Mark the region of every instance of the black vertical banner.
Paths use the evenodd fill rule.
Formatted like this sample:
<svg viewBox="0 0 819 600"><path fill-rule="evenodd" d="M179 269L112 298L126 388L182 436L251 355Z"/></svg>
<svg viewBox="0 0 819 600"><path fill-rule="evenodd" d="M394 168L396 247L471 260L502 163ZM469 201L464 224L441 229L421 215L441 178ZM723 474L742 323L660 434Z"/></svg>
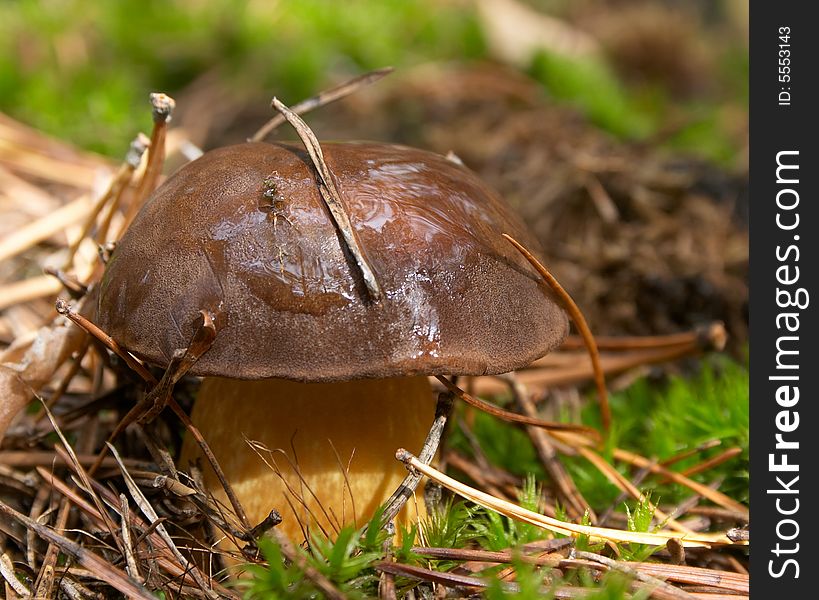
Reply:
<svg viewBox="0 0 819 600"><path fill-rule="evenodd" d="M819 72L819 34L814 3L794 0L781 2L757 1L751 7L750 34L750 79L751 301L750 305L751 486L751 584L752 598L816 598L815 546L819 524L816 514L819 498L814 476L819 468L819 376L817 312L819 308L819 209L819 161L817 155L819 128L815 114L819 107L816 79Z"/></svg>

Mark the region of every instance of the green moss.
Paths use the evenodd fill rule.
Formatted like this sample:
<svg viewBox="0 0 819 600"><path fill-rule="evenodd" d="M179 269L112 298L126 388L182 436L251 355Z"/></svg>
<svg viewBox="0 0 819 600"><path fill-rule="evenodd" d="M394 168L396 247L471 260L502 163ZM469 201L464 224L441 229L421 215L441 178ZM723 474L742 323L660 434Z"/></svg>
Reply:
<svg viewBox="0 0 819 600"><path fill-rule="evenodd" d="M530 72L533 77L542 82L550 93L557 99L569 101L580 108L594 123L607 130L620 136L635 138L644 137L657 127L654 121L656 117L647 107L638 105L636 97L627 90L604 61L596 58L575 59L540 51L533 59Z"/></svg>
<svg viewBox="0 0 819 600"><path fill-rule="evenodd" d="M680 470L720 453L733 446L741 448L740 456L693 478L706 483L723 477L722 491L740 502L748 502L748 436L749 416L747 367L715 356L693 378L673 377L662 383L642 378L624 392L614 394L610 400L613 415L612 428L602 455L629 479L632 475L627 465L612 460L611 449L618 447L662 460L715 439L722 440L720 446L699 453L673 466ZM520 477L532 473L538 481L546 481L546 475L528 436L519 428L479 412L474 419L474 435L482 451L491 463ZM607 508L620 494L620 490L584 458L563 456L563 461L580 491L595 509ZM658 497L669 503L679 502L691 492L677 485L651 483ZM600 428L596 398L591 398L583 413L583 422ZM457 450L471 455L469 440L454 427L450 442Z"/></svg>
<svg viewBox="0 0 819 600"><path fill-rule="evenodd" d="M0 3L0 109L52 134L91 149L119 156L137 131L150 128L149 91L178 92L203 73L217 69L228 85L274 92L291 103L313 94L327 84L329 74L351 74L387 65L406 66L429 60L478 58L486 53L483 38L473 11L454 5L442 6L431 0L353 0L343 3L325 0L273 3L225 0L192 3L181 0L119 0L113 3L90 0L19 0Z"/></svg>

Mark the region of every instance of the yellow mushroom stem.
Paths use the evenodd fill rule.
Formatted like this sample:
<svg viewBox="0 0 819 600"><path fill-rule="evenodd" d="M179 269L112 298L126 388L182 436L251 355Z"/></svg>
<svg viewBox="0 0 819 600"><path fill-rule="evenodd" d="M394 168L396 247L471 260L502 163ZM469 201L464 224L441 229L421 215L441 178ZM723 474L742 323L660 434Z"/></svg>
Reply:
<svg viewBox="0 0 819 600"><path fill-rule="evenodd" d="M293 542L302 542L306 531L332 534L345 525L363 526L403 480L408 471L393 458L398 447L421 449L436 411L432 391L426 376L331 383L300 383L278 379L248 381L224 378L205 378L193 408L192 420L202 432L254 527L275 508L284 517L280 527ZM225 508L231 504L205 459L201 461L206 487ZM423 508L423 500L410 500L395 521L409 524ZM181 460L182 467L201 455L197 445L189 436L184 441Z"/></svg>

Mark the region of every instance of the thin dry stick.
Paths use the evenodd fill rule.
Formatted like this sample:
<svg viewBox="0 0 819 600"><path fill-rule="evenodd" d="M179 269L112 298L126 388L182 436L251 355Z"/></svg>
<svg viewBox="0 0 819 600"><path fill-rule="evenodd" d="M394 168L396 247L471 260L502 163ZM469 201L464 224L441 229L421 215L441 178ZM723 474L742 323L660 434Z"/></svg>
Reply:
<svg viewBox="0 0 819 600"><path fill-rule="evenodd" d="M324 159L320 145L315 135L301 118L275 97L271 103L294 128L302 141L317 172L318 187L322 197L339 231L361 274L371 300L379 301L383 293L374 272L357 238L332 175Z"/></svg>
<svg viewBox="0 0 819 600"><path fill-rule="evenodd" d="M701 496L695 493L684 500L672 508L669 514L670 514L675 518L679 518L684 515L695 509L699 503ZM716 490L722 483L722 478L717 478L716 480L708 484L708 488ZM650 469L642 469L646 472L650 472Z"/></svg>
<svg viewBox="0 0 819 600"><path fill-rule="evenodd" d="M4 503L0 501L0 512L13 519L18 521L26 527L34 531L40 537L46 541L60 548L60 550L77 561L98 579L108 584L130 598L137 598L145 600L155 600L155 596L107 561L72 541L58 534L49 528L38 523L19 513Z"/></svg>
<svg viewBox="0 0 819 600"><path fill-rule="evenodd" d="M519 495L519 490L520 482L516 481L514 484L510 482L500 481L496 473L489 472L479 464L476 464L455 451L449 450L446 455L448 465L454 469L462 472L484 490L494 496L504 499L513 499Z"/></svg>
<svg viewBox="0 0 819 600"><path fill-rule="evenodd" d="M153 507L136 484L125 466L121 461L121 457L113 445L107 444L112 455L118 463L126 486L139 509L151 525L160 519ZM161 537L177 561L187 569L197 584L206 595L211 598L219 598L216 594L206 583L201 573L179 550L163 525L159 524L155 529L156 533Z"/></svg>
<svg viewBox="0 0 819 600"><path fill-rule="evenodd" d="M614 448L611 453L614 458L628 463L639 468L648 468L652 473L662 475L674 482L684 486L703 496L709 500L731 511L736 515L747 521L749 517L748 508L725 495L693 480L675 471L671 471L652 461L635 453L619 448ZM556 431L552 435L559 440L574 447L580 447L589 448L591 445L585 437L572 432Z"/></svg>
<svg viewBox="0 0 819 600"><path fill-rule="evenodd" d="M610 569L622 572L633 578L638 580L666 593L668 598L676 598L682 600L691 600L695 597L688 593L667 583L656 577L641 572L637 569L631 567L622 562L616 561L597 554L585 551L576 550L575 555L584 559L602 564Z"/></svg>
<svg viewBox="0 0 819 600"><path fill-rule="evenodd" d="M626 478L610 464L606 461L597 453L587 448L581 447L577 447L578 452L602 473L614 485L622 491L626 492L633 498L639 502L646 503L656 519L669 527L685 534L692 533L692 530L680 524L663 512L652 503Z"/></svg>
<svg viewBox="0 0 819 600"><path fill-rule="evenodd" d="M744 594L749 593L749 578L747 574L683 565L670 565L659 563L638 562L640 563L627 563L636 569L666 580L693 585L703 585Z"/></svg>
<svg viewBox="0 0 819 600"><path fill-rule="evenodd" d="M443 433L453 407L454 397L450 391L438 395L434 420L419 454L419 460L427 464L431 462L438 450ZM385 503L381 519L382 526L391 523L406 503L413 495L421 479L421 474L410 472Z"/></svg>
<svg viewBox="0 0 819 600"><path fill-rule="evenodd" d="M134 554L134 547L132 544L130 529L129 507L128 500L125 494L120 494L121 533L123 542L124 553L126 561L126 571L132 578L140 583L143 583Z"/></svg>
<svg viewBox="0 0 819 600"><path fill-rule="evenodd" d="M81 368L82 362L90 346L90 339L86 338L81 347L72 358L72 361L68 371L54 390L45 405L49 409L55 405L65 393L68 387ZM34 418L35 422L41 420L46 414L44 409L40 408Z"/></svg>
<svg viewBox="0 0 819 600"><path fill-rule="evenodd" d="M95 494L91 485L89 476L85 469L81 465L73 448L65 437L62 431L51 412L45 405L44 401L39 399L54 430L58 436L62 444L62 450L59 446L55 446L55 451L59 453L64 451L66 455L66 462L69 463L81 482L85 492L90 495L95 505L102 516L107 530L121 551L120 541L116 535L116 527L105 509L99 497Z"/></svg>
<svg viewBox="0 0 819 600"><path fill-rule="evenodd" d="M185 412L172 397L168 402L168 406L176 415L185 426L189 434L193 436L209 463L226 494L233 510L242 525L247 531L253 527L227 478L224 473L215 456L200 431L193 423Z"/></svg>
<svg viewBox="0 0 819 600"><path fill-rule="evenodd" d="M73 298L80 298L87 294L88 290L87 286L79 281L76 277L65 272L64 270L51 267L46 267L44 270L45 274L49 275L56 278Z"/></svg>
<svg viewBox="0 0 819 600"><path fill-rule="evenodd" d="M35 582L35 597L51 597L54 584L55 571L60 553L58 546L53 543L49 543ZM55 529L59 533L66 529L71 507L69 499L80 496L73 489L66 486L68 492L60 502L55 525ZM76 454L71 447L71 454L55 445L56 456L62 459L66 465L76 467L78 460ZM87 447L92 443L93 437L87 433L80 438L83 444L82 450L87 451ZM109 517L107 521L99 517L99 527L103 529L107 528L111 533L113 526ZM54 420L50 412L46 412L63 443L68 445L59 428L55 425ZM93 491L87 491L93 498L98 508L100 504ZM38 472L45 470L38 467ZM44 480L49 480L40 473Z"/></svg>
<svg viewBox="0 0 819 600"><path fill-rule="evenodd" d="M399 576L427 581L450 587L482 589L488 586L488 581L485 579L448 572L444 572L396 562L380 562L373 565L377 570ZM513 591L517 589L514 584L502 583L505 591Z"/></svg>
<svg viewBox="0 0 819 600"><path fill-rule="evenodd" d="M62 299L58 299L55 304L57 312L71 320L71 321L94 337L119 357L124 360L127 365L145 381L152 385L156 385L157 381L155 377L149 372L145 366L124 349L109 335L102 330L95 324L82 315L71 309L68 303Z"/></svg>
<svg viewBox="0 0 819 600"><path fill-rule="evenodd" d="M210 311L200 310L201 321L186 349L177 349L159 382L155 383L145 397L132 408L120 421L108 437L108 442L112 442L131 424L137 421L144 423L152 421L166 406L172 396L173 387L210 347L214 340L217 332L214 315ZM104 452L100 452L100 462L104 456ZM93 468L95 472L97 465Z"/></svg>
<svg viewBox="0 0 819 600"><path fill-rule="evenodd" d="M350 498L352 517L352 522L354 527L358 527L357 514L355 502L355 497L352 491L348 475L349 475L350 466L354 457L355 451L354 447L349 458L346 469L342 461L340 454L331 439L327 437L327 441L331 448L335 456L338 468L341 472L344 479L344 489L342 492L342 510L341 523L347 522L346 517L346 508L344 491L346 491Z"/></svg>
<svg viewBox="0 0 819 600"><path fill-rule="evenodd" d="M392 72L393 67L385 67L355 77L345 82L320 93L291 107L292 111L297 115L301 115L341 99L355 92L365 86L376 82ZM258 130L248 141L253 142L260 142L287 120L280 114L273 117Z"/></svg>
<svg viewBox="0 0 819 600"><path fill-rule="evenodd" d="M341 525L335 515L331 515L325 506L319 499L316 493L303 476L298 463L298 457L292 458L282 448L270 449L260 443L245 438L245 442L249 445L270 470L274 472L280 479L290 496L295 499L305 512L305 520L311 520L320 531L324 537L330 537L318 518L314 509L309 506L305 491L313 498L319 510L336 534L340 531ZM295 489L284 476L274 457L274 453L280 453L287 462L299 481L299 490ZM300 524L307 540L310 536L305 530L305 526L299 518ZM294 514L298 514L291 501L287 498L289 504ZM267 453L269 460L263 454ZM295 456L295 447L292 448ZM309 522L306 526L309 529Z"/></svg>
<svg viewBox="0 0 819 600"><path fill-rule="evenodd" d="M579 435L588 436L591 440L599 441L599 432L590 427L577 424L546 421L536 417L527 416L505 410L495 405L475 397L463 391L445 377L436 375L435 378L460 399L482 411L507 421L529 425L553 431L573 432Z"/></svg>
<svg viewBox="0 0 819 600"><path fill-rule="evenodd" d="M421 472L426 476L476 504L496 511L513 518L559 533L572 536L585 535L594 540L635 543L653 545L663 545L671 538L677 538L685 547L711 547L715 545L730 545L734 543L722 533L700 533L682 534L663 531L651 533L630 531L581 525L552 518L542 514L527 510L513 503L505 501L465 485L423 463L410 453L400 448L396 453L396 458L406 465Z"/></svg>
<svg viewBox="0 0 819 600"><path fill-rule="evenodd" d="M145 412L139 418L141 422L148 423L157 417L164 409L172 395L174 387L179 381L211 347L217 335L217 316L209 310L200 310L201 323L199 323L191 339L186 348L175 351L162 377L156 386L149 392L144 401L146 408Z"/></svg>
<svg viewBox="0 0 819 600"><path fill-rule="evenodd" d="M168 518L162 517L150 525L136 514L129 512L131 526L143 530L133 543L134 547L139 547L142 542L149 537L155 550L153 557L159 566L168 571L175 577L188 577L189 573L182 567L171 560L172 556L159 535L155 532L155 528ZM49 486L65 497L64 500L71 502L67 506L75 506L86 514L99 527L103 527L103 521L97 510L82 498L65 483L58 479L42 467L37 467L37 472ZM117 499L111 490L92 479L92 484L97 493L113 508L117 505ZM234 597L226 590L214 582L214 587L228 597ZM126 458L122 463L128 463Z"/></svg>
<svg viewBox="0 0 819 600"><path fill-rule="evenodd" d="M476 482L483 483L485 489L489 490L489 485L498 491L498 485L507 490L499 494L513 498L519 496L518 489L522 485L521 480L502 469L492 465L488 459L477 437L461 417L457 421L458 427L467 440L477 465L474 465L463 456L451 449L444 456L443 463L460 469ZM480 477L476 478L472 474L473 470L480 472Z"/></svg>
<svg viewBox="0 0 819 600"><path fill-rule="evenodd" d="M120 196L122 191L129 182L140 161L143 154L147 148L148 139L141 135L133 140L125 160L109 184L105 192L99 197L84 224L82 230L70 247L66 258L63 264L63 268L69 268L73 263L73 259L83 240L87 238L96 221L98 216L108 202Z"/></svg>
<svg viewBox="0 0 819 600"><path fill-rule="evenodd" d="M12 561L7 553L3 552L0 556L0 575L14 591L18 595L25 598L31 598L31 593L27 587L17 578Z"/></svg>
<svg viewBox="0 0 819 600"><path fill-rule="evenodd" d="M156 386L158 382L154 376L139 362L125 350L110 336L89 320L70 309L65 301L57 300L57 310L93 336L110 350L116 354L149 385ZM181 407L180 407L172 397L168 401L168 405L182 422L198 444L214 471L242 525L248 530L252 527L248 520L245 512L214 455L201 433ZM101 463L107 447L103 447L96 462L88 472L94 473Z"/></svg>
<svg viewBox="0 0 819 600"><path fill-rule="evenodd" d="M727 333L725 331L724 324L720 322L713 322L690 331L672 334L645 336L594 336L599 351L623 351L643 349L654 349L672 346L697 344L709 349L714 348L719 349L726 340ZM585 343L581 336L569 335L561 345L561 349L568 350L585 348Z"/></svg>
<svg viewBox="0 0 819 600"><path fill-rule="evenodd" d="M29 516L34 520L40 522L40 518L45 518L48 516L44 513L50 512L50 506L52 499L51 491L46 486L40 486L32 502ZM37 550L35 546L36 542L36 534L28 529L26 533L25 547L26 561L28 565L33 571L37 569Z"/></svg>
<svg viewBox="0 0 819 600"><path fill-rule="evenodd" d="M54 569L60 554L60 548L57 544L50 542L47 549L35 582L35 597L51 597L51 590L53 589L54 577ZM54 529L58 533L63 532L67 527L71 506L65 497L60 502Z"/></svg>
<svg viewBox="0 0 819 600"><path fill-rule="evenodd" d="M602 423L606 431L610 430L611 420L611 415L604 375L601 367L599 354L594 337L581 311L568 293L551 274L537 259L534 255L516 240L507 234L502 234L530 263L556 293L559 300L574 322L585 342L593 365L600 406Z"/></svg>
<svg viewBox="0 0 819 600"><path fill-rule="evenodd" d="M138 189L126 214L123 231L128 227L147 198L157 186L165 159L165 142L167 134L167 126L176 102L164 93L151 93L150 100L154 125L150 141L150 146L148 150L147 165Z"/></svg>
<svg viewBox="0 0 819 600"><path fill-rule="evenodd" d="M655 349L649 349L626 352L616 355L604 355L599 359L604 374L618 374L634 368L671 361L700 352L700 348L695 345L679 345ZM584 357L573 356L574 364L554 368L546 366L538 368L529 368L517 372L519 379L524 385L541 388L575 384L595 376L595 370ZM480 394L495 394L505 390L505 384L496 381L491 377L481 377L474 380L474 392ZM544 359L539 359L531 366L536 367L548 361L543 360L549 358L548 354Z"/></svg>
<svg viewBox="0 0 819 600"><path fill-rule="evenodd" d="M398 600L394 575L386 572L382 572L379 578L378 594L379 600ZM388 535L382 544L383 562L393 562L393 539L395 531L393 526L387 528Z"/></svg>
<svg viewBox="0 0 819 600"><path fill-rule="evenodd" d="M539 553L535 555L523 554L509 550L497 551L491 551L468 548L422 547L414 547L410 550L415 554L434 559L450 561L462 561L484 563L488 562L492 563L507 564L517 560L526 563L541 566L558 567L565 557L558 553Z"/></svg>
<svg viewBox="0 0 819 600"><path fill-rule="evenodd" d="M65 466L66 464L60 456L50 452L43 451L39 452L35 451L2 451L0 454L0 465L24 469L28 469L39 466ZM91 466L96 458L96 455L84 454L77 454L77 460L85 467ZM150 468L150 463L134 459L125 459L126 464L135 468L147 469ZM109 458L104 461L103 466L107 468L116 467L116 463Z"/></svg>
<svg viewBox="0 0 819 600"><path fill-rule="evenodd" d="M532 442L544 467L556 485L558 492L574 517L581 517L585 514L589 515L592 523L596 522L597 518L592 509L575 485L573 480L564 467L547 433L543 429L530 426L526 426L526 431ZM537 418L537 411L526 389L518 382L514 373L509 373L506 378L512 387L518 404L523 414L533 418Z"/></svg>
<svg viewBox="0 0 819 600"><path fill-rule="evenodd" d="M700 444L694 448L690 448L680 452L679 453L659 462L663 466L667 467L692 456L700 452L714 448L721 445L722 441L718 439L713 439Z"/></svg>
<svg viewBox="0 0 819 600"><path fill-rule="evenodd" d="M101 169L109 167L109 163L104 157L87 153L81 153L75 148L23 125L0 114L0 163L12 170L32 175L50 182L62 184L81 189L88 189Z"/></svg>
<svg viewBox="0 0 819 600"><path fill-rule="evenodd" d="M643 457L631 452L616 447L613 451L613 457L636 466L649 468L653 473L662 475L674 482L687 487L693 490L716 504L733 511L747 521L749 518L749 511L747 507L725 495L685 476L680 473L666 469L660 465L654 463Z"/></svg>
<svg viewBox="0 0 819 600"><path fill-rule="evenodd" d="M396 562L381 562L374 565L374 568L383 572L388 572L398 576L440 584L438 589L453 588L469 593L470 597L489 585L488 579L464 575L452 572L444 572ZM586 597L596 591L595 589L573 586L553 586L548 589L544 586L540 591L544 596L548 595L558 600L572 600ZM515 582L502 581L501 586L505 592L520 592L520 585ZM593 563L584 563L588 566L593 566Z"/></svg>
<svg viewBox="0 0 819 600"><path fill-rule="evenodd" d="M738 447L732 447L717 455L700 463L681 471L681 474L687 477L709 470L734 458L742 453L742 448Z"/></svg>

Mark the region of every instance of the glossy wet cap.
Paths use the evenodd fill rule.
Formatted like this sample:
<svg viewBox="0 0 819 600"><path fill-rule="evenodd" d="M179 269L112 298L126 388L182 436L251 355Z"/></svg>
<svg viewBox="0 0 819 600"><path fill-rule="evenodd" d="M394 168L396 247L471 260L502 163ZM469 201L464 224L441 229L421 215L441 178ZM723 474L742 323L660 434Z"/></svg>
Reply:
<svg viewBox="0 0 819 600"><path fill-rule="evenodd" d="M506 372L525 365L557 346L567 334L567 318L529 266L500 234L508 233L532 249L538 246L508 206L469 170L439 155L400 146L366 143L329 143L321 146L356 233L385 295L372 303L318 192L314 170L301 146L248 143L212 151L180 169L156 191L117 246L101 283L98 316L100 325L128 350L154 363L166 364L175 350L188 344L201 308L215 312L220 330L212 347L198 362L191 373L246 378L282 377L306 382L422 374L477 374Z"/></svg>

